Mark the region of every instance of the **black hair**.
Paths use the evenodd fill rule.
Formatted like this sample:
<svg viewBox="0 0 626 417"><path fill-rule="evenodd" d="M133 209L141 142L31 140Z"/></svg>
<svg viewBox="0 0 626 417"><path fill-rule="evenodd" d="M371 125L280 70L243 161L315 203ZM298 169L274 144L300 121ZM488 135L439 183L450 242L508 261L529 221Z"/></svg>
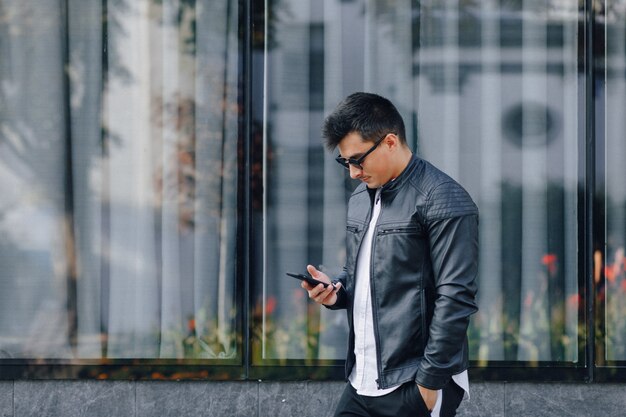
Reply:
<svg viewBox="0 0 626 417"><path fill-rule="evenodd" d="M395 106L388 99L372 93L356 92L345 98L325 120L322 131L326 147L330 150L334 150L344 137L353 132L360 134L365 141L375 141L387 133L395 133L400 139L401 143L406 144L404 123L402 118Z"/></svg>

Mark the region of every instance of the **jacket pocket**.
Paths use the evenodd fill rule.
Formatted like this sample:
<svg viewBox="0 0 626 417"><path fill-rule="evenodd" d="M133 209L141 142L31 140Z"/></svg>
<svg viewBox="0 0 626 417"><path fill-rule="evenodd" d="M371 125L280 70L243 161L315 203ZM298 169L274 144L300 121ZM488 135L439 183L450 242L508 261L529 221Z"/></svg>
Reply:
<svg viewBox="0 0 626 417"><path fill-rule="evenodd" d="M356 225L347 225L346 228L347 232L351 233L355 233L356 235L359 231L359 227Z"/></svg>
<svg viewBox="0 0 626 417"><path fill-rule="evenodd" d="M355 269L357 255L361 237L363 233L363 226L356 223L348 223L346 226L346 254L345 267L349 274L353 273Z"/></svg>
<svg viewBox="0 0 626 417"><path fill-rule="evenodd" d="M401 233L408 233L406 234L418 233L419 229L417 226L388 226L384 227L381 227L379 231L378 230L378 235L383 235Z"/></svg>

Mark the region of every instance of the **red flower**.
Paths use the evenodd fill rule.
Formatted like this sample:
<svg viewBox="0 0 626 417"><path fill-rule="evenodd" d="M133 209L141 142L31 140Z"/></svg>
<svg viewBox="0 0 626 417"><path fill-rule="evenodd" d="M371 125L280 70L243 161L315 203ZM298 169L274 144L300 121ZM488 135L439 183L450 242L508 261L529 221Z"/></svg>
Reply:
<svg viewBox="0 0 626 417"><path fill-rule="evenodd" d="M188 319L187 324L188 331L193 332L191 331L195 331L196 326L195 321L196 320L192 317Z"/></svg>
<svg viewBox="0 0 626 417"><path fill-rule="evenodd" d="M571 295L567 298L567 304L572 308L573 308L577 309L579 307L580 303L580 295L576 293Z"/></svg>
<svg viewBox="0 0 626 417"><path fill-rule="evenodd" d="M615 272L611 265L606 265L604 269L604 274L607 280L611 282L612 284L615 280Z"/></svg>
<svg viewBox="0 0 626 417"><path fill-rule="evenodd" d="M542 264L547 266L548 270L551 275L553 275L556 273L557 263L557 255L555 254L545 254L542 258Z"/></svg>
<svg viewBox="0 0 626 417"><path fill-rule="evenodd" d="M265 313L268 315L272 314L275 310L277 303L276 298L273 296L272 296L267 299L265 307Z"/></svg>

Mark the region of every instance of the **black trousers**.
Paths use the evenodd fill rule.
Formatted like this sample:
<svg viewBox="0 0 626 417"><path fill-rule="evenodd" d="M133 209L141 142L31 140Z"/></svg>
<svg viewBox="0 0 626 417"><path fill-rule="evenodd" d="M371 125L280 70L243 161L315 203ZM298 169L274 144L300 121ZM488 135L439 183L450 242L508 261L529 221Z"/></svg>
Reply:
<svg viewBox="0 0 626 417"><path fill-rule="evenodd" d="M379 397L369 397L359 395L349 382L346 386L337 406L334 416L339 417L410 417L428 417L430 414L415 382L410 381L389 394ZM464 396L464 390L452 380L442 389L442 403L439 417L450 417L456 415L456 411Z"/></svg>

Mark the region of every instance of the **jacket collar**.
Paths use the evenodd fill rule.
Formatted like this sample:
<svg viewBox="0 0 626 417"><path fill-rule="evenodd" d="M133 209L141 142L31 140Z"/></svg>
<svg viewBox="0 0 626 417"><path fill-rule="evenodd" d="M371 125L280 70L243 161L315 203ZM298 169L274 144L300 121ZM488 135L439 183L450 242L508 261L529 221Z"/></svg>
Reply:
<svg viewBox="0 0 626 417"><path fill-rule="evenodd" d="M414 154L413 154L409 162L405 168L399 176L382 186L381 195L382 200L393 200L393 199L400 189L402 189L405 183L411 178L412 174L420 163L421 159ZM375 194L376 189L371 189L367 188L368 191L372 200Z"/></svg>

